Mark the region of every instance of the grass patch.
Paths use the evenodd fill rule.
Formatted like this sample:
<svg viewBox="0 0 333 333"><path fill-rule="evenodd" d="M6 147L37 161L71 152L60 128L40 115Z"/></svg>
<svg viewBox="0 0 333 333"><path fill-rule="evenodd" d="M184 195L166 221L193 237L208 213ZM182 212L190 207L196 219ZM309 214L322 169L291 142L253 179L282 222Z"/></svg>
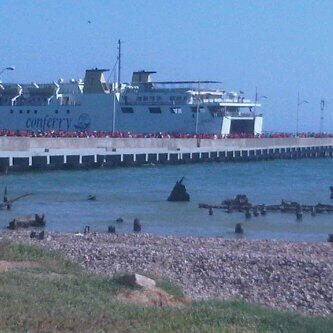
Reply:
<svg viewBox="0 0 333 333"><path fill-rule="evenodd" d="M101 331L136 332L284 332L329 332L333 325L333 317L326 318L300 315L295 313L278 311L239 301L207 301L193 302L190 306L180 307L146 307L118 302L115 296L126 288L117 283L116 279L91 274L84 271L78 266L56 252L32 246L5 242L0 242L0 260L13 261L32 261L40 263L40 267L20 268L0 272L0 331L8 331L47 330L52 331L65 330L103 332ZM182 291L170 282L158 282L158 286L176 297L183 297Z"/></svg>
<svg viewBox="0 0 333 333"><path fill-rule="evenodd" d="M6 241L0 241L0 260L13 261L33 261L41 264L45 268L49 269L50 271L62 274L69 273L78 274L83 271L80 266L72 262L68 259L63 256L59 253L55 251L47 250L43 248L26 244L19 244L13 243Z"/></svg>

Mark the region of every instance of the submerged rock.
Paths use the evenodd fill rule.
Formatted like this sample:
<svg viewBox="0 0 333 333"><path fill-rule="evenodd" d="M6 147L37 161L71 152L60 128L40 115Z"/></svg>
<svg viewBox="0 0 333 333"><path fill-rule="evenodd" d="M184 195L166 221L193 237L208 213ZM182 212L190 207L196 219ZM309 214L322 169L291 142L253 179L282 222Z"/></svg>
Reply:
<svg viewBox="0 0 333 333"><path fill-rule="evenodd" d="M189 201L190 199L190 195L187 193L185 185L182 184L184 177L182 177L181 180L177 181L172 191L167 200L170 201L176 202L179 201Z"/></svg>
<svg viewBox="0 0 333 333"><path fill-rule="evenodd" d="M237 223L235 227L235 233L239 234L243 234L244 232L243 228L241 223Z"/></svg>
<svg viewBox="0 0 333 333"><path fill-rule="evenodd" d="M116 231L115 226L111 225L109 226L108 227L108 233L115 233Z"/></svg>
<svg viewBox="0 0 333 333"><path fill-rule="evenodd" d="M34 215L18 217L11 221L8 226L9 229L14 230L19 228L38 227L42 227L46 225L45 217L44 213L41 217L37 214L34 214Z"/></svg>
<svg viewBox="0 0 333 333"><path fill-rule="evenodd" d="M141 224L139 219L137 218L134 219L133 227L133 231L136 232L140 232L141 230Z"/></svg>
<svg viewBox="0 0 333 333"><path fill-rule="evenodd" d="M250 219L252 215L251 214L250 210L248 209L246 209L245 213L245 217L246 219Z"/></svg>
<svg viewBox="0 0 333 333"><path fill-rule="evenodd" d="M235 198L233 199L227 199L222 201L222 205L233 206L248 206L249 204L249 202L247 196L244 194L237 194Z"/></svg>

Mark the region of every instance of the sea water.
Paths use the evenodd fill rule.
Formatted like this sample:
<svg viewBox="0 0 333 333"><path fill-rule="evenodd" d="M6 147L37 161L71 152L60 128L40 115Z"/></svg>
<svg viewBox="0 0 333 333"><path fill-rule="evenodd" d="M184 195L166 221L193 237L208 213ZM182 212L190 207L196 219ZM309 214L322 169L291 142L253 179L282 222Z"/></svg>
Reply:
<svg viewBox="0 0 333 333"><path fill-rule="evenodd" d="M100 169L73 171L61 171L14 173L0 177L0 189L7 185L9 198L13 198L22 194L32 192L33 194L14 203L11 211L0 210L0 228L6 227L9 221L16 217L36 213L45 214L47 221L46 230L74 232L83 230L84 226L89 225L91 231L106 232L108 226L114 224L117 232L132 232L134 217L140 218L143 232L164 235L194 236L235 238L234 229L236 223L242 222L245 232L242 237L254 239L279 239L301 241L326 241L328 234L333 232L333 213L323 213L313 217L305 212L302 221L297 221L294 214L275 212L268 212L266 216L253 217L246 220L243 213L234 213L230 214L215 208L213 216L209 216L207 210L198 208L199 203L220 204L222 200L234 197L238 194L246 194L252 204L278 204L282 199L296 201L305 204L315 204L319 203L331 204L329 186L333 185L333 159L306 159L302 160L281 160L262 162L232 163L204 163L180 165L135 167L131 168ZM166 200L176 181L183 176L186 187L191 197L191 201L175 203ZM89 193L98 196L96 201L87 201ZM124 223L116 225L115 220L120 217L124 218Z"/></svg>

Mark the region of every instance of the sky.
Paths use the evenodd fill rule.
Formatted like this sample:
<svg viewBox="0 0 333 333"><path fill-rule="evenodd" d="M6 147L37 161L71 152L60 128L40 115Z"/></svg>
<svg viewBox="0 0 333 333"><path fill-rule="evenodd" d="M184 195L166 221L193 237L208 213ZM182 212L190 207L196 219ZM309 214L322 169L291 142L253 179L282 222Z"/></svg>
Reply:
<svg viewBox="0 0 333 333"><path fill-rule="evenodd" d="M0 69L9 66L15 66L15 71L5 71L0 78L3 82L46 82L60 79L83 78L85 70L92 67L113 68L117 53L117 40L122 39L122 81L130 82L133 70L156 70L155 80L217 80L222 82L221 88L232 91L244 91L247 97L254 98L256 87L259 96L264 96L260 110L264 116L264 130L293 132L296 128L297 94L300 93L299 120L299 131L320 131L320 102L323 98L326 103L324 114L324 131L333 133L333 0L133 0L0 0Z"/></svg>

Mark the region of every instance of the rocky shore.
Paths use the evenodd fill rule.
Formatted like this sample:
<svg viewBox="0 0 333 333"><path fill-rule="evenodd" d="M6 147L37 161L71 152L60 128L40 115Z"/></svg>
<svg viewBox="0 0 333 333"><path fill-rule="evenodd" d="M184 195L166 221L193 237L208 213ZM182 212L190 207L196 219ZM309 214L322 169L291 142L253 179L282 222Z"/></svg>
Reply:
<svg viewBox="0 0 333 333"><path fill-rule="evenodd" d="M121 272L131 272L176 282L191 299L199 299L220 298L224 299L237 298L285 310L295 310L300 312L321 315L333 314L333 243L318 243L263 240L230 240L218 238L209 238L161 236L146 234L90 234L86 235L70 233L46 232L43 240L29 239L30 231L26 230L14 231L0 230L0 240L8 239L18 242L37 244L60 251L92 272L110 275Z"/></svg>

